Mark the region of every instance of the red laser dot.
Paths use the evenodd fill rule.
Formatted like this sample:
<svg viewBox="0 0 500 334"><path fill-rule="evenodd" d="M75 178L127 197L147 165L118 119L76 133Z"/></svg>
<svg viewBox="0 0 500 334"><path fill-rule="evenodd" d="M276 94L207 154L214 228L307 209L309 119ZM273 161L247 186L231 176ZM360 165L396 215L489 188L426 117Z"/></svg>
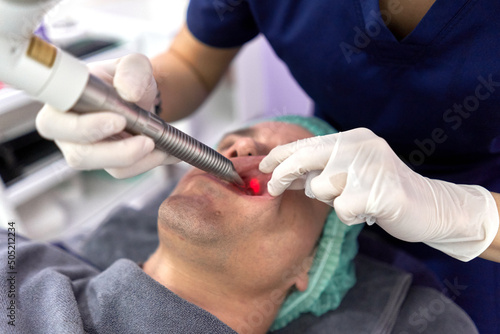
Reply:
<svg viewBox="0 0 500 334"><path fill-rule="evenodd" d="M258 194L260 190L260 185L257 179L253 178L252 178L249 183L248 187L253 193L254 194Z"/></svg>

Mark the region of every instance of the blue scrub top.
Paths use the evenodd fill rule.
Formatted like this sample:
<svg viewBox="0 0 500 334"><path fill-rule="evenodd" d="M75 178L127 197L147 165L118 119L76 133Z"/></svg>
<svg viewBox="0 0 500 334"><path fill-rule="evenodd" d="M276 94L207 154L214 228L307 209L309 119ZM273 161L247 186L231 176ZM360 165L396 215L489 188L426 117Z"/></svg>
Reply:
<svg viewBox="0 0 500 334"><path fill-rule="evenodd" d="M421 175L461 184L479 184L492 191L500 192L500 41L500 1L437 0L411 34L398 41L383 22L391 19L391 11L380 13L378 0L327 1L309 0L191 0L188 12L187 23L190 30L200 41L215 47L232 47L241 45L261 33L267 38L278 56L286 63L295 79L315 102L315 114L342 131L358 127L367 127L386 140L400 158ZM426 261L439 275L443 285L451 297L467 311L476 322L481 333L500 333L500 265L480 259L462 263L427 247L406 244L404 248L413 250L415 255ZM393 11L402 10L395 4Z"/></svg>

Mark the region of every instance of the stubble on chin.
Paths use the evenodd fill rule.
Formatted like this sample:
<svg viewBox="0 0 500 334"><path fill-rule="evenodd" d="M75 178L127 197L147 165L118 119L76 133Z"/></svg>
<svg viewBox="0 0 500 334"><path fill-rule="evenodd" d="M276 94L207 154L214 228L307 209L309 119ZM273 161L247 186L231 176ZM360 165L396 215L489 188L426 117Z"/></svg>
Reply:
<svg viewBox="0 0 500 334"><path fill-rule="evenodd" d="M173 196L164 201L159 208L158 222L159 228L164 230L167 233L174 233L189 242L194 244L207 246L215 244L221 241L221 213L218 211L206 210L190 197L189 201L181 196Z"/></svg>
<svg viewBox="0 0 500 334"><path fill-rule="evenodd" d="M216 270L223 273L227 268L227 264L234 249L234 244L233 239L220 231L217 227L218 215L201 217L196 209L193 210L193 206L181 206L174 201L164 203L160 206L158 222L158 230L161 247L170 254L194 265L200 269L204 268L211 271Z"/></svg>

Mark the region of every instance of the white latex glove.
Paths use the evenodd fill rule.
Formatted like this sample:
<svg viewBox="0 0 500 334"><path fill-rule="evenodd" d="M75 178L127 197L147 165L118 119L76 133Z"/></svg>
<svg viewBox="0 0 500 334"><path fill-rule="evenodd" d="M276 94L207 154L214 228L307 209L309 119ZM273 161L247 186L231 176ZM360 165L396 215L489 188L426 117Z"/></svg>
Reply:
<svg viewBox="0 0 500 334"><path fill-rule="evenodd" d="M72 167L78 169L104 169L117 178L125 178L140 174L162 164L166 164L178 162L176 158L155 149L153 140L145 136L139 135L133 136L124 132L126 121L124 117L109 111L81 114L70 112L62 112L49 106L45 105L37 115L36 126L38 131L42 136L55 142L61 150L68 164ZM139 54L133 54L118 59L93 63L89 64L90 72L109 83L114 85L121 97L130 102L136 103L145 110L153 111L155 98L157 94L157 87L151 64L147 57ZM113 140L108 139L113 136Z"/></svg>
<svg viewBox="0 0 500 334"><path fill-rule="evenodd" d="M490 192L480 186L460 185L424 177L414 172L400 160L385 141L367 129L361 128L326 136L305 139L275 148L261 161L260 170L265 173L275 172L268 184L268 192L275 197L288 188L306 188L307 195L333 206L341 221L349 225L365 222L376 223L394 237L411 242L423 242L460 260L467 261L478 256L491 244L498 230L499 220L496 204ZM320 176L303 178L314 171Z"/></svg>

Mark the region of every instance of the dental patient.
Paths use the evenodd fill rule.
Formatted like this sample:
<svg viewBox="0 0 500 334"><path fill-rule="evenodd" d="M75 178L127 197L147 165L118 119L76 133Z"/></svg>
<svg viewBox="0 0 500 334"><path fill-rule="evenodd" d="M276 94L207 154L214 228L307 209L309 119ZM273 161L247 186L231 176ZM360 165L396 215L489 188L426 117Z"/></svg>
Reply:
<svg viewBox="0 0 500 334"><path fill-rule="evenodd" d="M325 135L334 130L318 119L286 116L273 121L266 121L224 136L218 147L219 152L232 160L237 171L248 185L248 189L242 189L197 169L191 169L159 207L157 225L159 245L149 257L137 262L125 258L119 259L102 270L94 266L92 258L53 245L16 238L16 267L15 282L7 284L10 275L5 268L0 274L1 285L0 302L4 310L14 301L13 326L5 318L0 324L0 333L263 333L273 330L282 333L355 333L368 330L382 333L421 328L412 326L412 312L439 298L444 307L426 326L427 332L475 333L475 327L465 313L450 300L440 294L423 290L421 298L410 292L410 275L356 257L360 224L350 227L341 223L329 206L305 196L304 191L288 190L278 198L267 194L266 185L271 176L259 173L258 164L269 151L276 146L316 135ZM119 238L122 229L114 227L111 232ZM0 244L6 249L7 236L3 234ZM8 260L5 250L0 257L5 266ZM15 299L8 297L14 283ZM356 278L355 262L358 267L358 284ZM127 247L142 247L132 242ZM98 256L106 257L105 251Z"/></svg>

